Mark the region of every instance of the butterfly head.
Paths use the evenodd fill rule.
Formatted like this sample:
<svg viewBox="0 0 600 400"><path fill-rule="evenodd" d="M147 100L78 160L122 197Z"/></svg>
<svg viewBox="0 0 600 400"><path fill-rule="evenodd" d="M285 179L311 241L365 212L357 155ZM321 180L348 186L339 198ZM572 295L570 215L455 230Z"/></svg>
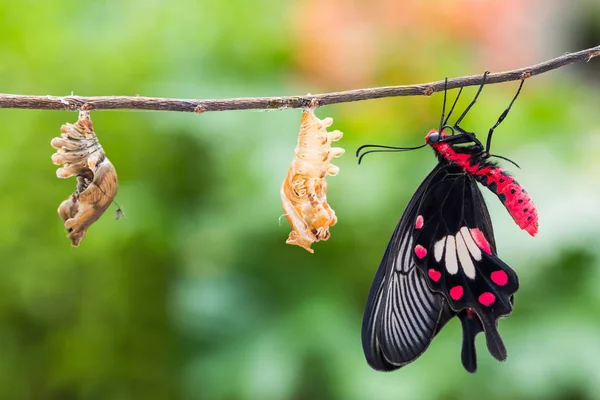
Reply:
<svg viewBox="0 0 600 400"><path fill-rule="evenodd" d="M442 135L435 129L431 129L428 133L425 138L425 142L430 145L432 145L439 142L442 137Z"/></svg>
<svg viewBox="0 0 600 400"><path fill-rule="evenodd" d="M433 146L442 142L444 138L450 136L450 135L443 131L440 134L440 131L436 129L431 129L427 134L425 138L426 145L427 144Z"/></svg>

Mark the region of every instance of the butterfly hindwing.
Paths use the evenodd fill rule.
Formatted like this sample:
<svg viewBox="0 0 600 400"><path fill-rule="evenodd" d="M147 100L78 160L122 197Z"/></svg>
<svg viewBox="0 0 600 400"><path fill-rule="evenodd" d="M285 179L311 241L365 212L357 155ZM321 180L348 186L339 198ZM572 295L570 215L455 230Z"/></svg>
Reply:
<svg viewBox="0 0 600 400"><path fill-rule="evenodd" d="M473 373L477 370L477 363L475 341L476 335L485 330L478 316L471 310L467 309L462 311L458 314L461 324L463 332L463 341L461 355L461 360L464 367L468 372Z"/></svg>
<svg viewBox="0 0 600 400"><path fill-rule="evenodd" d="M470 309L479 317L485 331L489 351L496 358L503 361L506 357L506 350L497 331L497 319L512 313L511 296L518 290L518 277L512 269L497 257L489 213L477 184L471 176L463 172L460 167L450 164L442 164L431 180L419 206L412 225L414 241L413 257L417 265L426 277L429 287L434 291L443 294L450 307L457 312Z"/></svg>

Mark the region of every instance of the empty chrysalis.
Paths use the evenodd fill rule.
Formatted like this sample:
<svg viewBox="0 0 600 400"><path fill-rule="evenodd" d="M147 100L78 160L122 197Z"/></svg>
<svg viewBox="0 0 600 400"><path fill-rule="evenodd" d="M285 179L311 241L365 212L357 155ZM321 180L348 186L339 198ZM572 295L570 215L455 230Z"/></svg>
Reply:
<svg viewBox="0 0 600 400"><path fill-rule="evenodd" d="M78 121L74 124L67 123L61 127L61 136L53 139L50 145L58 150L52 157L52 162L56 165L64 165L56 171L59 178L77 177L77 184L75 192L60 205L57 212L63 221L68 232L67 236L72 242L73 246L78 246L84 238L89 227L102 216L112 202L117 193L118 185L116 170L106 156L104 151L97 138L88 111L80 111Z"/></svg>
<svg viewBox="0 0 600 400"><path fill-rule="evenodd" d="M332 141L338 141L342 136L342 132L336 130L328 133L327 129L334 121L330 118L320 119L315 116L313 109L303 109L297 146L295 150L296 156L292 162L281 189L281 198L285 216L293 229L285 243L302 247L311 253L315 252L310 247L312 243L322 240L326 240L330 237L329 227L335 225L337 220L334 210L329 205L326 198L327 184L325 180L326 175L336 176L340 169L331 163L332 159L340 156L344 153L344 149L331 146Z"/></svg>

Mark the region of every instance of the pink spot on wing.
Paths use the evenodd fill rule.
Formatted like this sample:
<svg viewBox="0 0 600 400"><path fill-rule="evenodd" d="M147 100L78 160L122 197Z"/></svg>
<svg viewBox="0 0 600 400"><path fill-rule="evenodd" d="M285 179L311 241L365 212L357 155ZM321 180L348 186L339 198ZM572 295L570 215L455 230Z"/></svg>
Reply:
<svg viewBox="0 0 600 400"><path fill-rule="evenodd" d="M419 259L423 259L427 254L427 250L422 246L421 245L417 245L414 250L416 255Z"/></svg>
<svg viewBox="0 0 600 400"><path fill-rule="evenodd" d="M455 286L451 288L449 292L450 296L453 300L459 300L463 295L463 291L464 291L462 286Z"/></svg>
<svg viewBox="0 0 600 400"><path fill-rule="evenodd" d="M421 229L424 223L424 219L422 215L419 215L416 220L415 227L415 229Z"/></svg>
<svg viewBox="0 0 600 400"><path fill-rule="evenodd" d="M472 237L475 242L479 248L486 252L486 253L491 254L490 244L489 243L482 232L477 228L471 228L470 231Z"/></svg>
<svg viewBox="0 0 600 400"><path fill-rule="evenodd" d="M478 300L482 305L486 306L486 307L491 305L495 302L496 298L492 293L488 292L484 292L479 296Z"/></svg>
<svg viewBox="0 0 600 400"><path fill-rule="evenodd" d="M435 282L437 282L439 281L441 277L441 273L438 271L434 269L429 269L428 272L429 277Z"/></svg>
<svg viewBox="0 0 600 400"><path fill-rule="evenodd" d="M499 270L491 273L491 278L494 283L500 286L505 286L508 282L508 277L505 271L501 270Z"/></svg>

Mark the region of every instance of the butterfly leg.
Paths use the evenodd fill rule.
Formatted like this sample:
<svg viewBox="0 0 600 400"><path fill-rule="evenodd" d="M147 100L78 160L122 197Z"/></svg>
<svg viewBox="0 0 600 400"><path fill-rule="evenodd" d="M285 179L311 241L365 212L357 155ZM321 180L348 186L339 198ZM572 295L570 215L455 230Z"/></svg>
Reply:
<svg viewBox="0 0 600 400"><path fill-rule="evenodd" d="M454 131L451 126L448 126L447 123L452 114L453 110L454 110L457 103L459 99L463 89L463 87L462 86L459 90L459 92L456 97L450 110L445 120L444 119L443 125L440 129L440 131L444 128L450 128L454 135Z"/></svg>
<svg viewBox="0 0 600 400"><path fill-rule="evenodd" d="M489 71L485 71L483 75L482 82L474 98L454 124L453 128L464 135L472 142L478 147L480 152L483 151L484 148L481 142L476 138L474 133L468 132L461 127L459 125L472 107L476 102L485 84ZM460 95L460 91L452 108L453 109ZM450 116L452 110L449 115Z"/></svg>
<svg viewBox="0 0 600 400"><path fill-rule="evenodd" d="M460 130L458 125L462 122L462 121L471 108L476 102L485 84L489 71L485 71L487 72L484 72L482 82L475 96L471 102L455 123L453 127L460 131L463 129L461 127Z"/></svg>
<svg viewBox="0 0 600 400"><path fill-rule="evenodd" d="M444 83L444 93L443 100L442 111L440 121L440 126L438 131L441 133L443 128L444 122L444 117L446 104L447 88L447 83L448 79L446 76Z"/></svg>
<svg viewBox="0 0 600 400"><path fill-rule="evenodd" d="M505 118L513 105L513 104L519 95L524 83L524 80L521 80L521 83L516 94L515 95L509 105L500 116L495 124L489 131L486 143L485 153L490 155L490 149L491 145L492 135L494 131L500 124Z"/></svg>
<svg viewBox="0 0 600 400"><path fill-rule="evenodd" d="M450 127L454 132L454 129L459 130L460 134L447 137L442 140L447 143L457 144L466 143L473 143L476 147L476 152L478 153L483 152L484 148L483 144L477 139L475 133L466 131L460 127L456 126L454 128Z"/></svg>
<svg viewBox="0 0 600 400"><path fill-rule="evenodd" d="M446 100L447 86L447 77L445 80L443 106L442 113L440 121L440 125L439 132L441 133L444 128L448 128L452 131L452 135L454 135L454 129L450 126L446 125L453 112L462 92L463 88L464 87L460 87L457 97L456 97L448 114L444 120Z"/></svg>

